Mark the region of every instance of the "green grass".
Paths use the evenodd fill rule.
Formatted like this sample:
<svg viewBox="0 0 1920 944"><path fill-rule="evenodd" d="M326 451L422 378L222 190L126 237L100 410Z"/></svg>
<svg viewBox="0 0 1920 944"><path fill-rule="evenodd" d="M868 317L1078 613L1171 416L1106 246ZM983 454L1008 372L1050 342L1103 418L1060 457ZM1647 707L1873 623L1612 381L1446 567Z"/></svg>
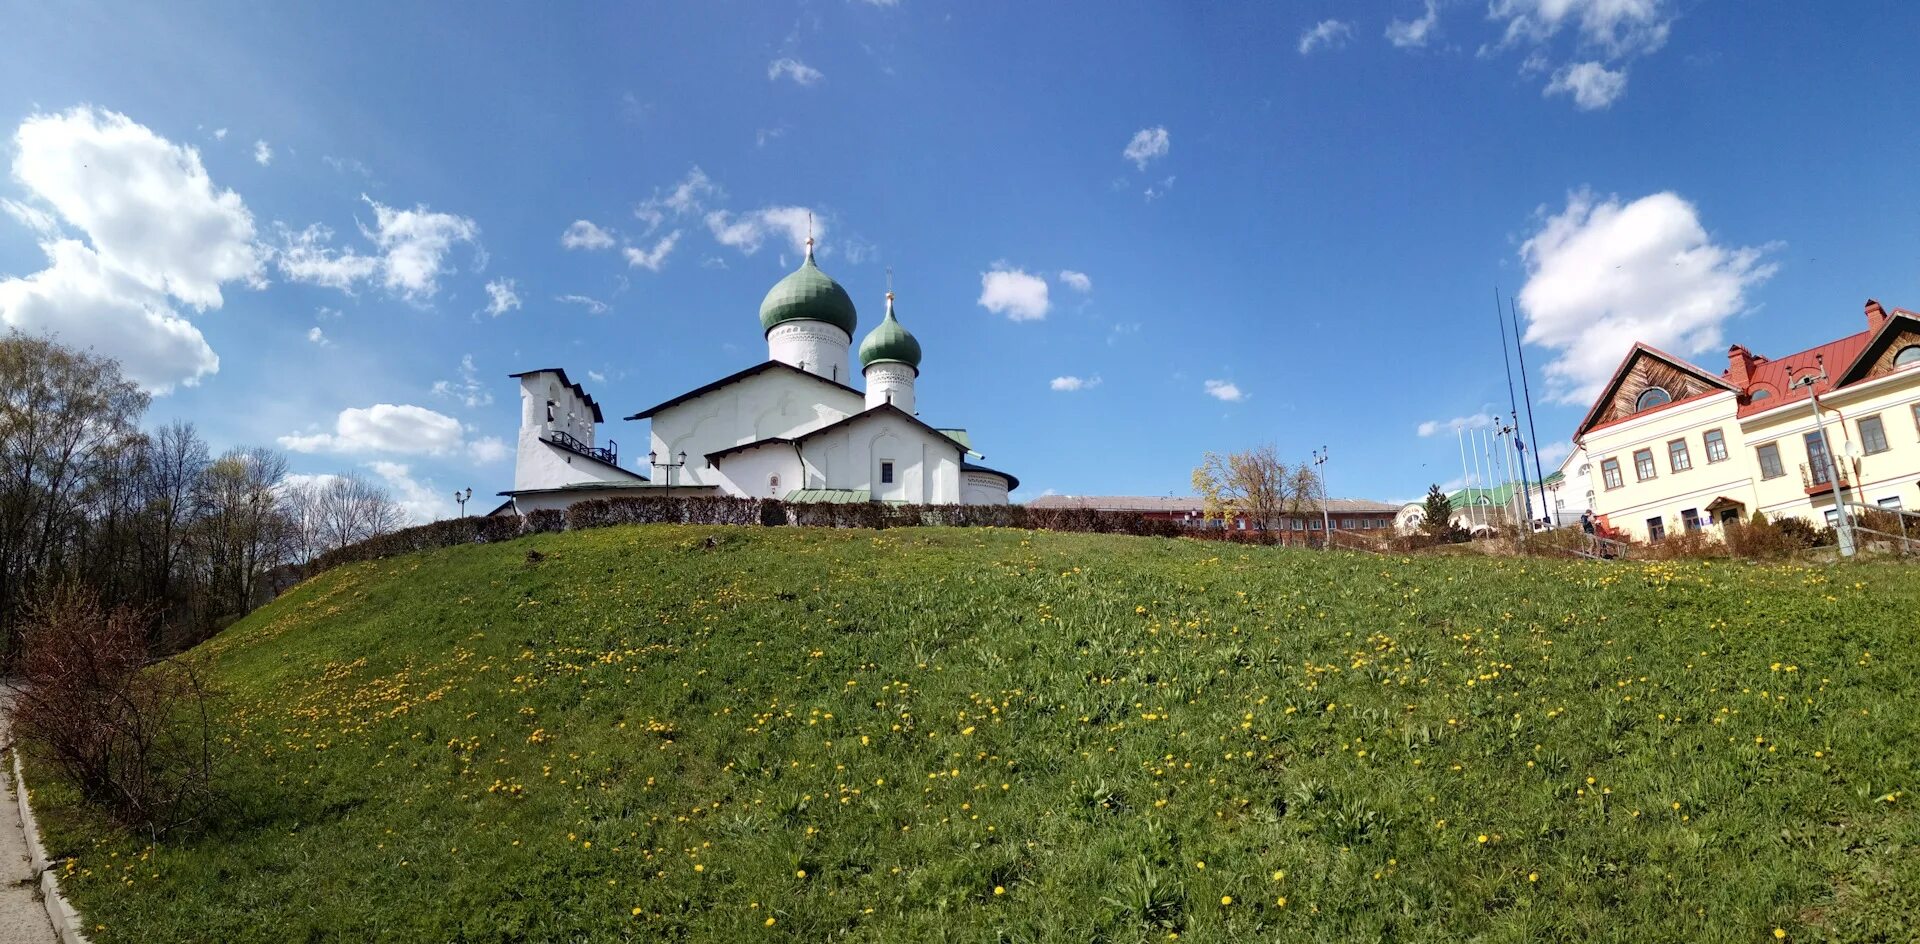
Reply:
<svg viewBox="0 0 1920 944"><path fill-rule="evenodd" d="M65 885L100 941L1160 941L1702 941L1908 940L1920 903L1920 827L1911 809L1920 735L1920 572L1885 564L1819 568L1721 563L1604 564L1331 555L1164 540L983 530L824 531L653 526L550 535L347 567L303 585L202 647L229 699L221 723L238 752L223 781L230 803L217 826L155 844L96 825L40 771L37 795L56 855L74 856Z"/></svg>

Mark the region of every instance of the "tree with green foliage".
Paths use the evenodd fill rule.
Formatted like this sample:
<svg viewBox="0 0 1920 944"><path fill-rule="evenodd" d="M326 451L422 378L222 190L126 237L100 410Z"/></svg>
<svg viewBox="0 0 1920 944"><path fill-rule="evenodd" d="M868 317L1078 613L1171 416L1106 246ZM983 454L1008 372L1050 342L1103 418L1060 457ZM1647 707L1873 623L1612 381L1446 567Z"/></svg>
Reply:
<svg viewBox="0 0 1920 944"><path fill-rule="evenodd" d="M1450 540L1455 529L1452 520L1453 509L1450 498L1443 492L1438 484L1432 484L1424 500L1422 530L1433 537Z"/></svg>

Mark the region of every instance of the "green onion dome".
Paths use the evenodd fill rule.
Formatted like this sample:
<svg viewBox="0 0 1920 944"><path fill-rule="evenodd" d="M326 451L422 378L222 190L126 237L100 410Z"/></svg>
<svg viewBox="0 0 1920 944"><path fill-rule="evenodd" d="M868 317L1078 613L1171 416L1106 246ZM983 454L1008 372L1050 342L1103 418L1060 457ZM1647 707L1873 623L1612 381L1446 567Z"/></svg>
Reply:
<svg viewBox="0 0 1920 944"><path fill-rule="evenodd" d="M782 323L806 320L819 321L839 327L851 338L858 324L855 305L846 291L816 266L809 238L806 258L799 268L782 279L770 289L760 307L760 321L766 333Z"/></svg>
<svg viewBox="0 0 1920 944"><path fill-rule="evenodd" d="M900 323L895 317L893 309L893 296L890 291L887 295L887 307L884 319L862 342L859 348L859 357L863 368L881 362L897 362L912 367L917 373L922 355L920 344Z"/></svg>

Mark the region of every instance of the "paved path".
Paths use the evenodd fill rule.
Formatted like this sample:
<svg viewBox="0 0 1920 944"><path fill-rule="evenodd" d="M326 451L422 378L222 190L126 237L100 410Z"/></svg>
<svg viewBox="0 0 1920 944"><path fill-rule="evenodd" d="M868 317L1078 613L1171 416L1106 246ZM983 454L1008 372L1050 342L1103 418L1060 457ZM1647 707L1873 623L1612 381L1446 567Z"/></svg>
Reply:
<svg viewBox="0 0 1920 944"><path fill-rule="evenodd" d="M0 831L0 941L9 944L57 944L57 939L41 897L37 880L30 867L30 855L15 796L10 755L0 755ZM11 744L11 737L6 725L4 691L0 691L0 744Z"/></svg>

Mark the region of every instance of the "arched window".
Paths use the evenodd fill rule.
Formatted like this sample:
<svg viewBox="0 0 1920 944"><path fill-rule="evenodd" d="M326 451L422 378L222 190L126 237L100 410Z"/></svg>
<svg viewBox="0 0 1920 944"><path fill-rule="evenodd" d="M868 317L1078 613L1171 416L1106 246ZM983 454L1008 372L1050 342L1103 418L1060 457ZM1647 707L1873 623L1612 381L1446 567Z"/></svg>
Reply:
<svg viewBox="0 0 1920 944"><path fill-rule="evenodd" d="M1903 347L1894 358L1893 365L1898 368L1916 365L1920 365L1920 344L1914 344Z"/></svg>
<svg viewBox="0 0 1920 944"><path fill-rule="evenodd" d="M779 496L780 476L776 473L769 476L769 495L776 498Z"/></svg>
<svg viewBox="0 0 1920 944"><path fill-rule="evenodd" d="M1662 387L1650 387L1641 393L1636 400L1635 411L1638 412L1669 403L1672 399L1669 393Z"/></svg>

